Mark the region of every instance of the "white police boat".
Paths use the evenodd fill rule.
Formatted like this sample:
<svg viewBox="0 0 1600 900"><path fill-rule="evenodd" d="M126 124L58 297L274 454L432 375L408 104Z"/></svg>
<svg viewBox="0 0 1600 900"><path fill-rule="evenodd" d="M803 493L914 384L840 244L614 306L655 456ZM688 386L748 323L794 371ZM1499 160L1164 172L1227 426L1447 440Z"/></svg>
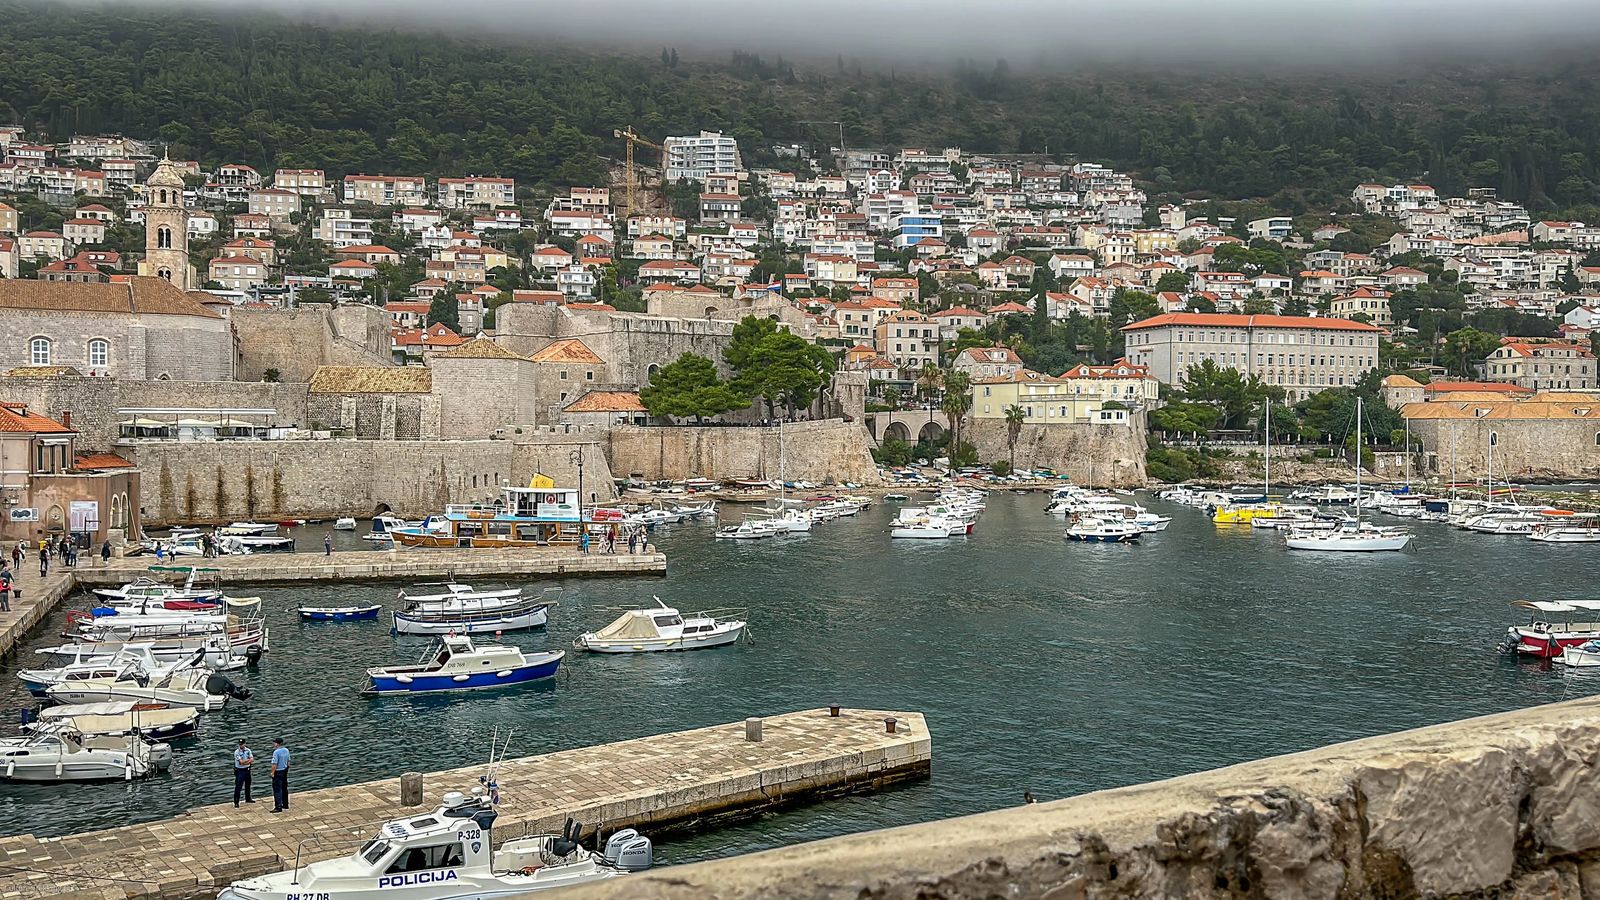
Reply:
<svg viewBox="0 0 1600 900"><path fill-rule="evenodd" d="M549 678L555 675L564 656L564 650L524 654L518 647L503 645L475 645L466 635L446 635L419 665L378 667L367 670L367 684L361 693L369 695L409 694L495 688Z"/></svg>
<svg viewBox="0 0 1600 900"><path fill-rule="evenodd" d="M338 858L299 865L290 870L234 882L219 893L218 900L479 900L576 885L649 869L653 857L650 841L631 829L616 832L606 843L603 853L581 847L581 826L569 819L562 834L535 835L508 841L495 851L490 831L497 814L485 797L450 792L435 811L388 822L359 850Z"/></svg>

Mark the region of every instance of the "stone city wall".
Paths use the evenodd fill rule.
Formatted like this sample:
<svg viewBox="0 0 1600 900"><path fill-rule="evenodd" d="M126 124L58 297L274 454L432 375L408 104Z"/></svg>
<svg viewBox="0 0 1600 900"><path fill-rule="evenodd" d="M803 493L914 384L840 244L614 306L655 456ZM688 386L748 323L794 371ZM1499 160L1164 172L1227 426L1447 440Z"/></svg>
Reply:
<svg viewBox="0 0 1600 900"><path fill-rule="evenodd" d="M679 480L692 477L774 479L780 475L780 435L777 427L647 427L625 426L612 429L609 441L611 470L621 477L638 476L648 480ZM877 469L870 455L871 439L862 424L833 420L789 424L782 427L783 473L789 480L877 483Z"/></svg>
<svg viewBox="0 0 1600 900"><path fill-rule="evenodd" d="M258 382L137 380L96 377L0 377L0 400L22 402L55 419L70 410L73 427L81 431L80 449L111 450L119 436L119 423L125 418L116 410L135 407L211 409L223 407L277 409L277 423L307 427L307 393L305 384L273 384Z"/></svg>
<svg viewBox="0 0 1600 900"><path fill-rule="evenodd" d="M824 900L991 900L1087 900L1091 898L1489 898L1600 898L1600 699L1589 698L1366 739L1173 779L973 816L831 839L752 855L660 870L573 889L572 898Z"/></svg>
<svg viewBox="0 0 1600 900"><path fill-rule="evenodd" d="M494 500L502 484L526 485L534 471L542 471L562 486L576 486L575 467L563 465L578 442L566 436L554 440L533 434L522 444L507 440L389 442L360 440L193 442L142 442L123 450L141 469L141 502L146 526L155 527L177 523L248 519L328 518L348 515L367 516L386 507L400 515L414 518L441 511L446 504ZM585 491L604 501L614 494L604 450L595 443L585 443Z"/></svg>
<svg viewBox="0 0 1600 900"><path fill-rule="evenodd" d="M1545 478L1563 480L1588 480L1600 477L1600 421L1579 419L1533 420L1483 419L1453 419L1445 420L1411 419L1411 433L1422 441L1428 474L1448 479L1453 471L1459 480L1479 479L1490 473L1489 444L1491 431L1494 435L1492 471L1495 478Z"/></svg>
<svg viewBox="0 0 1600 900"><path fill-rule="evenodd" d="M1142 417L1128 425L1064 424L1023 426L1015 447L1016 468L1048 467L1068 477L1076 484L1098 487L1139 487L1146 483L1145 455L1147 447L1145 428ZM974 445L983 464L1009 459L1006 422L998 419L968 420L962 431L962 440Z"/></svg>
<svg viewBox="0 0 1600 900"><path fill-rule="evenodd" d="M308 382L319 365L393 365L383 311L375 306L354 304L330 310L314 306L291 310L233 310L230 314L237 341L239 359L235 377L249 381L260 380L268 370L277 369L279 380L287 382Z"/></svg>

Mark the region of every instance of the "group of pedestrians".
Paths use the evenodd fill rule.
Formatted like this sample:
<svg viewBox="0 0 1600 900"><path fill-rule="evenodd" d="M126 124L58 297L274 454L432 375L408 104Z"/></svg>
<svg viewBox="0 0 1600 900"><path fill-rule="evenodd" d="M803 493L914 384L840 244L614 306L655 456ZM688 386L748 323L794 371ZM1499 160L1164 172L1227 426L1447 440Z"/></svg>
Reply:
<svg viewBox="0 0 1600 900"><path fill-rule="evenodd" d="M290 753L281 737L272 741L274 748L269 757L271 784L274 805L271 812L276 813L289 809L288 773L290 766ZM234 754L234 807L239 808L242 798L244 803L255 803L252 794L252 768L255 762L254 754L245 739L240 739Z"/></svg>
<svg viewBox="0 0 1600 900"><path fill-rule="evenodd" d="M617 545L622 536L622 529L617 525L611 525L600 539L600 552L607 554L616 554ZM633 554L646 547L646 538L640 528L628 528L626 535L628 553ZM586 528L580 535L579 544L581 554L589 554L592 541L589 532Z"/></svg>

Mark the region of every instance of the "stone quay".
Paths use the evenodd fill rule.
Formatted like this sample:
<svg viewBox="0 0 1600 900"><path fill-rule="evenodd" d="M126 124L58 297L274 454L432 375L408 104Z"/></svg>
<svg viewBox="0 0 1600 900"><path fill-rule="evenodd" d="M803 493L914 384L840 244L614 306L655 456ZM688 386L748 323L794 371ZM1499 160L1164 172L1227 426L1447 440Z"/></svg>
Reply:
<svg viewBox="0 0 1600 900"><path fill-rule="evenodd" d="M504 761L495 770L503 804L494 831L495 843L529 834L559 831L567 816L608 833L635 826L649 834L704 828L815 799L876 790L931 774L932 744L924 716L913 713L821 708ZM273 816L264 802L240 810L227 803L201 807L169 819L48 839L24 835L0 839L0 897L192 900L211 896L232 881L354 852L385 821L434 809L446 791L470 791L488 770L481 764L423 775L423 804L401 806L404 776L295 794L289 811Z"/></svg>

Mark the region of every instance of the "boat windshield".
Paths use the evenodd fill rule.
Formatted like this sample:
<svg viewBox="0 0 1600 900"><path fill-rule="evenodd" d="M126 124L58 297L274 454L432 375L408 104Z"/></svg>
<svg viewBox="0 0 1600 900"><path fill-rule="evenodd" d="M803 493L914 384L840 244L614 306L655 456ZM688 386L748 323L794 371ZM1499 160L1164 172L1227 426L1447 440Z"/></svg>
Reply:
<svg viewBox="0 0 1600 900"><path fill-rule="evenodd" d="M358 855L369 864L374 864L386 854L389 848L389 843L381 838L374 838L361 848Z"/></svg>

